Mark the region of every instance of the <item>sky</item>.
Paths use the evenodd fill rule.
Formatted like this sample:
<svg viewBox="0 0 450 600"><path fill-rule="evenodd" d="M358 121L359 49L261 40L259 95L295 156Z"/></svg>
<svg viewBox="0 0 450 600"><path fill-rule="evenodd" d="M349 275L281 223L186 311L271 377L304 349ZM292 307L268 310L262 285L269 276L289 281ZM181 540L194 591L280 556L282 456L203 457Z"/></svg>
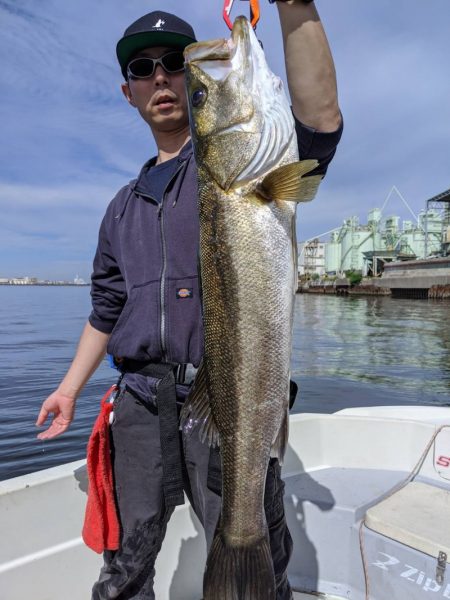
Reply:
<svg viewBox="0 0 450 600"><path fill-rule="evenodd" d="M45 279L73 279L76 275L89 280L99 227L106 207L117 191L138 173L141 165L157 151L148 128L123 98L120 88L122 80L115 56L115 44L129 24L147 12L161 8L179 15L193 24L198 39L228 37L228 30L221 17L223 0L165 0L161 3L137 0L0 0L0 118L2 137L0 148L0 277L33 276ZM328 37L337 69L339 100L345 123L344 134L332 164L315 200L298 208L297 239L309 239L340 226L345 218L355 215L365 224L368 211L383 205L394 185L416 216L425 206L426 200L450 187L450 79L448 35L450 20L450 0L316 0ZM257 30L272 70L285 79L281 36L276 7L261 0L261 20ZM395 192L385 207L384 216L395 214L411 220L411 213ZM235 0L232 16L248 12L248 2Z"/></svg>

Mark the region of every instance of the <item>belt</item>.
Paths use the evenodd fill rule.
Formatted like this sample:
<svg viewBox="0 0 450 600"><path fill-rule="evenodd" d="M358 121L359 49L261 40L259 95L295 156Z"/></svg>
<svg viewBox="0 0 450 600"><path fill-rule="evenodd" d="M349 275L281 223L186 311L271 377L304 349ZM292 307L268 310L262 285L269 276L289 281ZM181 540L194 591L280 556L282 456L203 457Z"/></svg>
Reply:
<svg viewBox="0 0 450 600"><path fill-rule="evenodd" d="M129 359L124 359L120 362L118 362L118 368L123 372L127 372L136 373L152 377L156 377L152 373L152 366L164 364L171 364L174 369L175 382L178 384L188 384L192 383L197 372L197 368L190 363L185 363L181 364L175 363L152 363Z"/></svg>
<svg viewBox="0 0 450 600"><path fill-rule="evenodd" d="M159 380L156 390L156 397L160 426L160 440L162 456L163 476L163 490L166 506L175 506L184 504L183 482L179 427L176 397L176 383L181 383L178 378L185 378L187 366L170 363L146 363L126 359L121 365L121 369L125 372L133 372L155 378Z"/></svg>

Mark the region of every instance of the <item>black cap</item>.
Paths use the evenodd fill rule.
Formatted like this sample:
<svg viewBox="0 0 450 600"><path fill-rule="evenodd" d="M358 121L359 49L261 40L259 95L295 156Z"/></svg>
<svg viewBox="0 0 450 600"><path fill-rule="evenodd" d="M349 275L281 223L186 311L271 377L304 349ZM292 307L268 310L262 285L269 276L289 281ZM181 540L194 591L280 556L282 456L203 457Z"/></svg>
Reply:
<svg viewBox="0 0 450 600"><path fill-rule="evenodd" d="M130 25L125 31L123 36L119 41L116 48L117 56L124 78L127 79L127 64L135 53L146 48L158 46L165 46L182 50L188 45L197 41L193 29L188 23L172 14L161 11L155 11L145 15Z"/></svg>

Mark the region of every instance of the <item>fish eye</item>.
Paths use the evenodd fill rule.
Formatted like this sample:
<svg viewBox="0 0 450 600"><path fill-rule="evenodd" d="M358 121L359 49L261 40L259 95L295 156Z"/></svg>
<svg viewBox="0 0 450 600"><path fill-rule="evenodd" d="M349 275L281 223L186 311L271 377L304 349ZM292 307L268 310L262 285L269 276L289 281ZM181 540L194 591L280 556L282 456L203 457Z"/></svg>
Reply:
<svg viewBox="0 0 450 600"><path fill-rule="evenodd" d="M203 88L198 88L192 92L191 98L191 102L193 107L198 108L202 106L205 102L207 98L207 91Z"/></svg>

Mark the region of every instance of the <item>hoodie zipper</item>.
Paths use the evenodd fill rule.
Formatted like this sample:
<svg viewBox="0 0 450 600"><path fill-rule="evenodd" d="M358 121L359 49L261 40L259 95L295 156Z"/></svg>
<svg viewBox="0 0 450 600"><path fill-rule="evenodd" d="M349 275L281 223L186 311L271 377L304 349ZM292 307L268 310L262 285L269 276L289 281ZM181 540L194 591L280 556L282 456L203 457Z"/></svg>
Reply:
<svg viewBox="0 0 450 600"><path fill-rule="evenodd" d="M164 219L163 206L166 192L164 192L162 201L158 209L158 219L160 223L160 227L162 250L162 267L160 281L160 328L161 350L163 361L166 361L166 356L167 350L165 337L166 321L165 290L166 287L165 280L167 265L167 260L166 243L164 225Z"/></svg>
<svg viewBox="0 0 450 600"><path fill-rule="evenodd" d="M167 250L164 226L164 213L163 208L166 197L167 189L181 169L185 161L183 159L168 182L164 190L161 203L158 204L157 217L160 224L160 231L162 255L162 265L160 279L160 342L162 361L167 362L166 327L166 305L165 300L166 282L165 280L167 268ZM139 191L137 193L143 197L150 199L156 202L156 199L149 195Z"/></svg>

